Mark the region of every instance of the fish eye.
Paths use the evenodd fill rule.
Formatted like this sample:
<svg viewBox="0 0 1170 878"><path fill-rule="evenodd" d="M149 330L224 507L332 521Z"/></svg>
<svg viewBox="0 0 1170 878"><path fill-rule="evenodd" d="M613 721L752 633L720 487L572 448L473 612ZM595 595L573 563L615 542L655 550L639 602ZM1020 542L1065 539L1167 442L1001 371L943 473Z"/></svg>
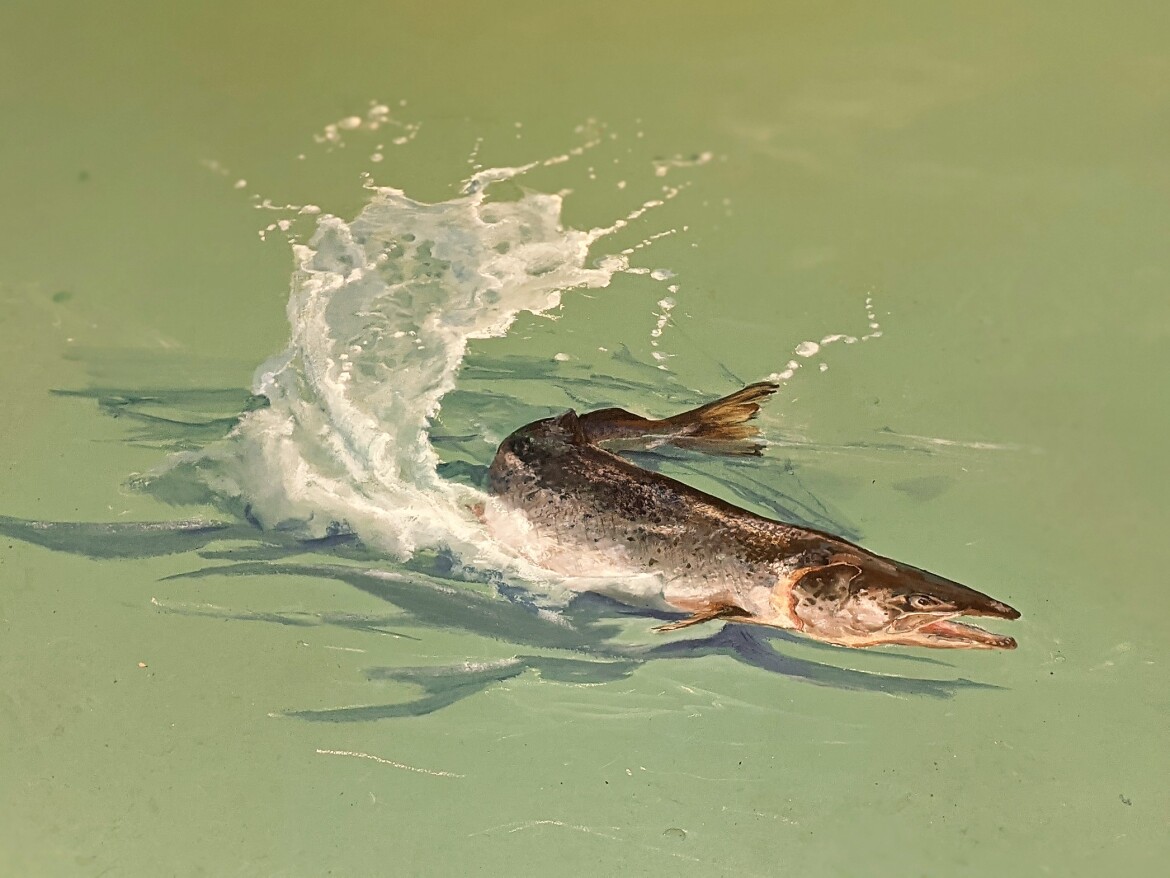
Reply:
<svg viewBox="0 0 1170 878"><path fill-rule="evenodd" d="M908 597L907 602L911 608L918 610L929 610L937 608L943 605L943 602L929 595L921 594L913 594Z"/></svg>

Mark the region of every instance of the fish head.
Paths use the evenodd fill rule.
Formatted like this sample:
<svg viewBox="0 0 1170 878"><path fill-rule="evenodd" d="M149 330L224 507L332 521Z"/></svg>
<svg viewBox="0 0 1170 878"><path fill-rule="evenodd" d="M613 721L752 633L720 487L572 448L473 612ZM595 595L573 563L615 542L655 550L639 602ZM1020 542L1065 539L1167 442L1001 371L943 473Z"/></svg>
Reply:
<svg viewBox="0 0 1170 878"><path fill-rule="evenodd" d="M919 569L878 558L858 558L805 569L787 591L788 612L802 632L816 639L844 646L904 645L936 648L1015 649L1015 640L960 621L958 617L979 616L1016 620L1020 615L1017 610L978 591Z"/></svg>

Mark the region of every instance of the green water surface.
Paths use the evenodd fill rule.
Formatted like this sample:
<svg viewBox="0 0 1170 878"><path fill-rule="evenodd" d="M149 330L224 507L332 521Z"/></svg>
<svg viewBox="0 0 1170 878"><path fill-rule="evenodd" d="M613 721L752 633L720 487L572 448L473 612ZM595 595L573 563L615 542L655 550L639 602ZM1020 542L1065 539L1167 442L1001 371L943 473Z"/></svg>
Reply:
<svg viewBox="0 0 1170 878"><path fill-rule="evenodd" d="M1159 3L455 3L9 3L0 12L0 388L0 515L10 521L133 522L220 516L212 509L168 506L126 484L163 460L168 443L132 440L141 423L69 392L116 388L221 389L227 418L244 406L254 367L285 344L290 253L281 235L256 235L279 214L253 208L252 194L352 216L363 205L362 170L423 200L451 197L474 163L508 166L558 155L603 131L600 147L527 176L522 185L569 194L564 219L578 228L610 222L675 183L686 189L602 249L609 252L677 228L632 257L633 265L674 271L676 310L660 346L679 381L716 394L782 369L801 340L866 330L864 300L872 294L883 336L811 359L770 407L764 427L794 444L768 450L761 471L791 470L872 548L972 584L1020 608L1016 652L843 651L779 640L774 648L793 659L889 677L974 681L931 694L816 684L714 653L647 663L588 686L548 664L465 693L426 715L355 722L310 722L284 713L411 701L419 690L366 670L501 661L537 648L461 628L394 620L395 606L340 579L289 571L167 580L210 563L194 552L100 559L3 532L0 556L0 875L674 875L927 876L1160 874L1170 850L1166 441L1170 408L1170 13ZM560 320L522 319L507 339L477 342L471 357L517 356L601 370L619 345L647 357L662 283L624 274L607 290L566 296ZM332 151L312 134L381 100L419 133L355 132ZM513 377L490 388L502 398L568 406L553 376L546 385ZM272 617L383 616L382 633L342 626L278 624ZM622 640L655 643L648 618L623 621ZM654 162L709 154L710 162L656 174ZM659 396L603 400L668 415ZM578 658L544 644L545 660ZM719 489L717 462L703 487Z"/></svg>

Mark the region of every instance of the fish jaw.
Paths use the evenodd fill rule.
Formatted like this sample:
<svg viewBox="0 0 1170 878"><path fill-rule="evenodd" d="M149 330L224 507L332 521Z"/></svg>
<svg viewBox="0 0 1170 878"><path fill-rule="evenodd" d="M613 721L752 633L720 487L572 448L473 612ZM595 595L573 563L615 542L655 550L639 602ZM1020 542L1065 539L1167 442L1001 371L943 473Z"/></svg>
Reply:
<svg viewBox="0 0 1170 878"><path fill-rule="evenodd" d="M1007 604L974 591L980 599L960 612L938 613L906 614L894 620L887 630L895 637L886 643L933 648L970 649L1015 649L1017 644L1013 637L989 632L960 618L974 616L1012 620L1020 618L1020 612Z"/></svg>
<svg viewBox="0 0 1170 878"><path fill-rule="evenodd" d="M851 648L866 648L888 646L902 646L939 649L1015 650L1017 646L1015 639L1009 636L993 633L974 625L951 618L936 618L912 629L900 630L892 626L887 630L865 634L841 632L826 634L805 627L798 630L813 639L833 645Z"/></svg>
<svg viewBox="0 0 1170 878"><path fill-rule="evenodd" d="M957 621L952 618L936 619L908 632L899 632L894 640L885 642L901 645L935 648L966 649L995 649L1012 650L1018 647L1015 639L1009 636L996 634L965 622Z"/></svg>

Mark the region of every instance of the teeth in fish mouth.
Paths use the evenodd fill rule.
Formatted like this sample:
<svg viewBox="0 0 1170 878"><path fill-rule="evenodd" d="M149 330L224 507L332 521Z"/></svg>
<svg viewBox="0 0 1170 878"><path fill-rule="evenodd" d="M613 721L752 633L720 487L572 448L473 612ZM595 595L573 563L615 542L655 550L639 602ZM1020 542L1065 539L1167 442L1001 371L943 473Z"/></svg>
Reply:
<svg viewBox="0 0 1170 878"><path fill-rule="evenodd" d="M970 624L949 620L940 620L925 625L917 630L921 633L949 640L958 640L988 648L1012 649L1016 648L1016 641L1008 636L995 634Z"/></svg>

